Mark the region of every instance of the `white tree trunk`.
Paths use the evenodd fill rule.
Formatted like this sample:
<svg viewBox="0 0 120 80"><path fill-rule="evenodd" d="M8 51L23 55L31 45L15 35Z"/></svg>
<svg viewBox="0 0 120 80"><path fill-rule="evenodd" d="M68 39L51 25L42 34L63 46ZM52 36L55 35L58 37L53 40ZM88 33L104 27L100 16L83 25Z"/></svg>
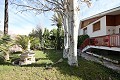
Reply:
<svg viewBox="0 0 120 80"><path fill-rule="evenodd" d="M63 54L63 58L67 58L68 56L68 21L67 17L64 17L64 47Z"/></svg>
<svg viewBox="0 0 120 80"><path fill-rule="evenodd" d="M68 57L68 64L72 66L78 66L77 55L77 44L78 30L79 24L77 20L78 20L77 15L78 17L77 10L77 6L78 8L77 3L78 0L69 0L69 32L68 30L69 34L69 41L70 47Z"/></svg>
<svg viewBox="0 0 120 80"><path fill-rule="evenodd" d="M64 10L65 15L63 15L63 19L64 29L64 47L63 54L63 58L68 58L68 44L69 46L68 41L68 16L67 12L68 13L67 6L66 2L67 4L67 0L65 0L65 5L64 3L65 12Z"/></svg>

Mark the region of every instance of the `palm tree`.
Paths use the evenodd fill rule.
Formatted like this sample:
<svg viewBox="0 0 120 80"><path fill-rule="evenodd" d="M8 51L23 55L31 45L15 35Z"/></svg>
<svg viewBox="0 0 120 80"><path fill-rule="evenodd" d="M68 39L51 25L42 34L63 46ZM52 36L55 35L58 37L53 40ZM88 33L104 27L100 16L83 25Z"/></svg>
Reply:
<svg viewBox="0 0 120 80"><path fill-rule="evenodd" d="M5 7L4 20L4 35L8 34L8 0L5 0Z"/></svg>
<svg viewBox="0 0 120 80"><path fill-rule="evenodd" d="M57 26L57 50L61 49L60 41L61 33L62 28L61 30L62 26L62 17L58 12L56 15L54 14L51 20L52 20L53 23L52 26L55 25Z"/></svg>
<svg viewBox="0 0 120 80"><path fill-rule="evenodd" d="M24 50L25 50L29 47L28 46L29 37L25 35L18 35L16 40L16 44L21 45Z"/></svg>
<svg viewBox="0 0 120 80"><path fill-rule="evenodd" d="M51 43L51 47L54 47L54 49L57 49L57 30L56 29L52 29L50 32L50 37Z"/></svg>
<svg viewBox="0 0 120 80"><path fill-rule="evenodd" d="M10 53L9 49L13 44L14 46L14 43L11 39L9 35L6 35L1 38L0 39L0 52L3 52L4 56L4 58L6 61L9 60L9 53Z"/></svg>

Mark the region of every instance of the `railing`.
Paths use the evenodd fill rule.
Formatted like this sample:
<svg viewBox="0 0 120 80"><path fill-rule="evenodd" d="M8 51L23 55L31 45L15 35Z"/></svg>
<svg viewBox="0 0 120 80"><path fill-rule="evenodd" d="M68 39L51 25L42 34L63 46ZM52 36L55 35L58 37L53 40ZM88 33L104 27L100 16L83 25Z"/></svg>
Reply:
<svg viewBox="0 0 120 80"><path fill-rule="evenodd" d="M87 40L86 38L82 44L81 44L80 48L81 50L85 48L86 46L90 45L90 39L88 37Z"/></svg>
<svg viewBox="0 0 120 80"><path fill-rule="evenodd" d="M87 46L90 45L96 46L100 46L113 47L120 47L120 34L116 34L112 35L109 35L96 37L90 38L85 40L80 47L81 50Z"/></svg>

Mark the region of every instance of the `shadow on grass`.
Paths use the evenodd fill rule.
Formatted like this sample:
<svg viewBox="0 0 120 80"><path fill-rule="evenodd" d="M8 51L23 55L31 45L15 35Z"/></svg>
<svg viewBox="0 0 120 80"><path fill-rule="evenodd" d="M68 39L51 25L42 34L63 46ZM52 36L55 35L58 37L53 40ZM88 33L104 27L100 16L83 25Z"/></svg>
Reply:
<svg viewBox="0 0 120 80"><path fill-rule="evenodd" d="M115 80L113 79L118 80L120 80L120 76L119 76L120 74L116 72L101 65L97 63L90 61L88 61L80 57L78 57L78 62L79 66L77 67L72 67L67 64L67 59L63 59L65 60L61 63L60 63L53 65L53 67L57 67L57 68L61 73L65 75L76 76L84 80L111 80L109 79ZM57 62L61 57L62 59L62 51L57 50L59 51L51 50L46 50L45 53L46 53L48 58L54 63Z"/></svg>
<svg viewBox="0 0 120 80"><path fill-rule="evenodd" d="M0 65L13 65L9 62L11 61L6 61L5 62L4 57L0 56Z"/></svg>
<svg viewBox="0 0 120 80"><path fill-rule="evenodd" d="M34 63L32 64L20 66L23 67L45 67L46 65L46 63L40 63L42 64Z"/></svg>
<svg viewBox="0 0 120 80"><path fill-rule="evenodd" d="M97 63L90 61L88 61L80 57L78 57L78 62L79 66L77 67L72 67L67 64L67 59L64 59L63 62L56 64L52 65L52 68L50 69L54 68L60 72L60 73L64 75L75 76L79 79L86 80L120 80L120 76L119 76L120 74L116 73L116 72L101 65ZM46 50L45 49L44 54L47 56L43 58L41 57L37 57L36 60L38 62L29 65L23 66L21 67L42 67L46 70L47 70L46 67L47 66L51 65L53 63L49 62L47 63L46 59L47 60L49 60L53 62L54 63L55 63L60 59L62 58L62 52L61 50L55 51L57 50ZM44 61L40 63L39 62L39 61Z"/></svg>
<svg viewBox="0 0 120 80"><path fill-rule="evenodd" d="M50 58L35 58L35 61L44 60L48 60Z"/></svg>
<svg viewBox="0 0 120 80"><path fill-rule="evenodd" d="M7 61L6 62L3 56L3 55L4 54L0 55L0 65L4 65L13 66L12 62L20 58L19 57L18 55L22 54L21 53L21 52L13 52L15 53L10 53L9 57L10 56L9 58L11 59Z"/></svg>

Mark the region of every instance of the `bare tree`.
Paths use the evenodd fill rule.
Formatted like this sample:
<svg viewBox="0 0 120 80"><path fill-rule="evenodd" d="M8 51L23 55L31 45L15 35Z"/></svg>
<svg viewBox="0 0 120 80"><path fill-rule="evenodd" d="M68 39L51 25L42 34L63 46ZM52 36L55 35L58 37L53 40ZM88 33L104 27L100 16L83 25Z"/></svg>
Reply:
<svg viewBox="0 0 120 80"><path fill-rule="evenodd" d="M17 3L16 0L13 0L15 1L11 3L17 6L17 7L21 7L21 10L18 12L29 11L35 11L37 15L38 14L39 14L49 11L59 12L63 17L63 22L65 35L63 36L65 36L64 41L65 45L64 43L64 48L65 48L63 52L63 56L64 58L68 58L68 61L69 65L78 65L77 58L77 42L78 30L79 24L77 20L78 20L78 16L79 8L78 1L84 2L88 4L89 6L90 4L89 0L43 0L45 1L41 0L22 0L26 2L22 4Z"/></svg>

